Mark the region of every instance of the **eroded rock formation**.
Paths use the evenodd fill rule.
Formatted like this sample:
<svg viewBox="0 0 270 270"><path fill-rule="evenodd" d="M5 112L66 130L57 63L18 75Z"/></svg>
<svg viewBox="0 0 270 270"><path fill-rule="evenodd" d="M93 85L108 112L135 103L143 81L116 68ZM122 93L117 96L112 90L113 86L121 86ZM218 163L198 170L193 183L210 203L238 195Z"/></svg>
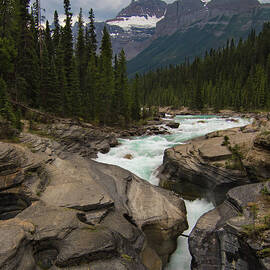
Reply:
<svg viewBox="0 0 270 270"><path fill-rule="evenodd" d="M98 163L89 159L96 153L98 142L104 142L101 137L91 133L86 127L77 130L73 125L70 129L59 124L45 131L56 139L41 137L35 134L25 133L20 135L20 144L0 143L0 270L61 269L73 269L120 270L131 269L142 270L147 269L154 270L161 269L167 261L169 256L175 250L177 237L187 228L185 205L179 197L172 193L151 185L127 171L118 167Z"/></svg>
<svg viewBox="0 0 270 270"><path fill-rule="evenodd" d="M218 206L200 218L189 238L189 245L192 256L192 270L206 270L234 269L241 270L270 269L270 240L269 236L270 226L270 165L269 136L270 124L266 117L259 117L256 121L246 127L214 132L200 138L191 141L184 145L177 146L165 151L164 162L160 170L161 184L166 187L173 183L173 188L185 194L189 190L193 190L196 195L206 197L214 202Z"/></svg>

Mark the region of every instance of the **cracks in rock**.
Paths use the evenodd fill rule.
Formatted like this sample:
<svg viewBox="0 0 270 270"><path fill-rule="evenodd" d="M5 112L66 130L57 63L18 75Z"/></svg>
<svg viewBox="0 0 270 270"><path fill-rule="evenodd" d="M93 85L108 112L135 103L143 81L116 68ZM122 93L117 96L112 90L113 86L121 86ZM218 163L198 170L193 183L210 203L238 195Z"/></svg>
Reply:
<svg viewBox="0 0 270 270"><path fill-rule="evenodd" d="M86 224L89 225L95 226L101 223L105 218L112 210L112 208L108 208L108 209L95 210L83 213L77 213L77 217L81 222Z"/></svg>
<svg viewBox="0 0 270 270"><path fill-rule="evenodd" d="M138 227L138 226L133 218L134 217L132 217L126 213L124 213L123 216L129 223L136 227Z"/></svg>
<svg viewBox="0 0 270 270"><path fill-rule="evenodd" d="M10 193L4 193L0 194L0 220L6 220L11 219L15 217L25 209L31 205L31 203L27 198L22 195Z"/></svg>
<svg viewBox="0 0 270 270"><path fill-rule="evenodd" d="M48 240L38 241L33 245L33 253L36 264L42 269L50 269L54 264L57 259L59 252L56 246L57 246L55 240L54 240L46 239Z"/></svg>
<svg viewBox="0 0 270 270"><path fill-rule="evenodd" d="M102 260L100 259L105 260L120 256L116 250L109 250L107 251L98 251L87 254L85 254L79 257L74 257L69 259L65 261L61 261L61 260L56 261L55 265L61 268L65 267L76 266L83 264L86 264L93 261ZM108 246L107 248L109 249L110 247Z"/></svg>
<svg viewBox="0 0 270 270"><path fill-rule="evenodd" d="M133 175L129 174L131 175L129 175L125 178L124 179L125 183L126 181L125 192L126 197L125 204L127 210L129 209L128 205L129 203L128 194L131 184L131 183L133 180ZM129 213L124 213L123 216L129 223L138 228L138 225L137 225L135 220L133 218Z"/></svg>

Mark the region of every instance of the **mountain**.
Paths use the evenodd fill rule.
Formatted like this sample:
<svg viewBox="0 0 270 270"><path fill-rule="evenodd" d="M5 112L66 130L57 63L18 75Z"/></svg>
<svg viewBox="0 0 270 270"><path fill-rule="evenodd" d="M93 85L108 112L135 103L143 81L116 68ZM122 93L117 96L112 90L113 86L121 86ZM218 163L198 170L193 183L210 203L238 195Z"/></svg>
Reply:
<svg viewBox="0 0 270 270"><path fill-rule="evenodd" d="M132 0L129 6L120 11L116 18L106 21L106 25L109 31L111 38L113 49L115 53L119 53L122 48L125 50L127 58L130 59L137 55L141 51L150 44L149 42L151 37L155 34L156 23L163 19L167 9L167 4L160 0ZM96 23L99 40L101 37L100 35L105 24L103 23Z"/></svg>
<svg viewBox="0 0 270 270"><path fill-rule="evenodd" d="M128 71L131 76L138 72L141 73L163 66L171 64L178 64L184 61L187 57L191 60L196 56L201 56L207 50L224 46L228 39L234 38L237 40L241 37L245 39L252 28L260 32L263 23L269 21L270 15L270 4L262 4L256 0L213 0L207 3L199 0L179 0L167 6L167 11L163 19L157 23L155 34L151 37L151 41L148 47L134 58L128 62Z"/></svg>

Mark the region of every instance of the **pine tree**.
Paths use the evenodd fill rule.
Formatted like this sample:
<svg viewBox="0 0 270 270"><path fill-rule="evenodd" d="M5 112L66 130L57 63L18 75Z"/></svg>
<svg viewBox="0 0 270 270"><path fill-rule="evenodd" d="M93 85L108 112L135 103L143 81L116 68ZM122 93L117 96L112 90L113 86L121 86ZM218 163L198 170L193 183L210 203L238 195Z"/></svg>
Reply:
<svg viewBox="0 0 270 270"><path fill-rule="evenodd" d="M20 100L25 101L33 105L37 105L37 99L39 91L39 61L34 40L33 34L29 28L29 25L31 25L31 17L28 11L29 4L29 0L19 0L18 8L18 12L17 23L19 27L18 34L17 46L18 52L16 70L16 80L17 96Z"/></svg>
<svg viewBox="0 0 270 270"><path fill-rule="evenodd" d="M126 67L126 60L124 50L122 49L119 55L118 69L119 71L119 91L120 93L119 98L120 96L119 105L120 114L125 120L125 124L128 124L130 120L130 99L128 85L128 81Z"/></svg>
<svg viewBox="0 0 270 270"><path fill-rule="evenodd" d="M72 14L70 11L71 9L69 0L64 0L64 4L65 16L66 16L65 21L65 25L63 29L62 38L61 40L64 53L64 58L65 74L67 82L67 87L70 88L71 86L71 77L73 66L72 62L73 56L73 45L72 24ZM71 89L68 90L71 91Z"/></svg>
<svg viewBox="0 0 270 270"><path fill-rule="evenodd" d="M54 20L53 25L54 23L54 28L52 38L54 49L54 53L55 55L58 47L59 47L60 37L60 27L58 15L57 11L55 11L54 16Z"/></svg>
<svg viewBox="0 0 270 270"><path fill-rule="evenodd" d="M15 128L16 126L16 118L11 106L10 102L9 102L7 93L6 84L2 78L0 76L0 116L1 116L6 120L10 122Z"/></svg>
<svg viewBox="0 0 270 270"><path fill-rule="evenodd" d="M54 54L54 45L52 40L50 26L49 27L49 22L47 21L46 20L45 36L45 45L47 49L49 58L52 58Z"/></svg>
<svg viewBox="0 0 270 270"><path fill-rule="evenodd" d="M138 74L136 74L133 85L132 106L131 104L131 115L132 119L138 121L140 118L140 114L141 108L140 110L139 95L139 78Z"/></svg>
<svg viewBox="0 0 270 270"><path fill-rule="evenodd" d="M71 84L71 92L68 94L70 94L71 108L71 115L74 116L82 116L82 105L81 107L82 101L82 97L80 87L80 83L79 79L78 68L76 62L75 57L73 57L72 62Z"/></svg>
<svg viewBox="0 0 270 270"><path fill-rule="evenodd" d="M98 79L99 75L98 74L98 70L96 66L96 58L94 54L92 54L88 63L86 75L86 86L84 100L83 98L84 104L83 108L84 107L85 114L89 120L96 120L97 114L96 115L98 106L99 107L97 103L97 97L98 91L97 93L98 85Z"/></svg>
<svg viewBox="0 0 270 270"><path fill-rule="evenodd" d="M113 80L114 74L112 64L112 49L111 45L110 36L105 26L104 28L102 41L101 46L101 52L99 62L99 70L100 78L98 86L98 99L97 101L99 105L98 110L98 119L102 124L106 124L111 123L111 102L113 94L114 84L114 78Z"/></svg>
<svg viewBox="0 0 270 270"><path fill-rule="evenodd" d="M93 10L94 9L90 9L89 14L89 21L90 19L89 28L89 39L88 48L89 52L94 53L92 54L96 55L97 45L97 41L96 37L94 20L95 18Z"/></svg>
<svg viewBox="0 0 270 270"><path fill-rule="evenodd" d="M61 103L57 103L57 110L61 115L65 115L67 113L71 111L71 107L69 107L69 103L68 90L66 76L65 68L64 63L64 52L62 46L61 47L62 42L60 41L59 43L60 45L56 50L55 66L56 70L57 78L57 85L55 91L57 91L57 95L58 97L59 95Z"/></svg>
<svg viewBox="0 0 270 270"><path fill-rule="evenodd" d="M48 84L49 91L47 95L47 110L52 113L58 114L61 113L62 103L62 99L61 92L58 88L58 81L55 63L54 59L52 58L50 61L50 67L48 77L49 77Z"/></svg>
<svg viewBox="0 0 270 270"><path fill-rule="evenodd" d="M39 101L38 103L42 108L47 109L48 104L47 100L48 96L48 93L53 90L51 89L50 88L49 82L50 78L50 67L51 69L50 63L50 59L48 53L47 47L44 44L41 58L41 75L40 86Z"/></svg>
<svg viewBox="0 0 270 270"><path fill-rule="evenodd" d="M78 34L76 46L76 57L77 61L79 78L80 84L80 89L83 90L85 89L85 80L87 64L86 59L86 54L85 41L83 25L82 9L80 9L80 12L78 18Z"/></svg>

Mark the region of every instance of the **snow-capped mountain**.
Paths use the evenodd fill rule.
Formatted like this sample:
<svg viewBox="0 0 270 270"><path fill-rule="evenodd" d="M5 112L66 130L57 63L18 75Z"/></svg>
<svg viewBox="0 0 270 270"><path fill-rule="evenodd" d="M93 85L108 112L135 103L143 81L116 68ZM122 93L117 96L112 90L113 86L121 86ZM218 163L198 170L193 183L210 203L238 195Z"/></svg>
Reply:
<svg viewBox="0 0 270 270"><path fill-rule="evenodd" d="M122 28L127 31L130 31L135 28L142 28L140 29L149 28L155 28L158 21L164 18L166 10L167 5L164 1L150 0L136 0L138 1L133 0L130 5L119 13L115 19L109 20L108 19L107 24L112 25L116 25Z"/></svg>
<svg viewBox="0 0 270 270"><path fill-rule="evenodd" d="M167 4L160 0L132 0L129 6L120 11L116 18L106 21L106 24L111 36L112 44L115 53L117 53L123 48L126 53L127 59L133 58L148 45L150 38L154 35L155 31L156 25L159 21L163 19L167 9ZM104 25L98 23L97 27L98 37L101 32Z"/></svg>
<svg viewBox="0 0 270 270"><path fill-rule="evenodd" d="M226 46L227 40L234 38L237 42L240 37L245 39L251 30L255 29L257 32L261 30L264 23L269 21L270 15L270 4L265 4L266 1L250 0L178 0L167 6L167 10L164 18L157 23L155 34L151 37L151 41L148 47L128 63L128 70L129 74L142 73L152 69L172 64L178 64L189 58L190 62L196 56L200 56L204 55L206 50Z"/></svg>

